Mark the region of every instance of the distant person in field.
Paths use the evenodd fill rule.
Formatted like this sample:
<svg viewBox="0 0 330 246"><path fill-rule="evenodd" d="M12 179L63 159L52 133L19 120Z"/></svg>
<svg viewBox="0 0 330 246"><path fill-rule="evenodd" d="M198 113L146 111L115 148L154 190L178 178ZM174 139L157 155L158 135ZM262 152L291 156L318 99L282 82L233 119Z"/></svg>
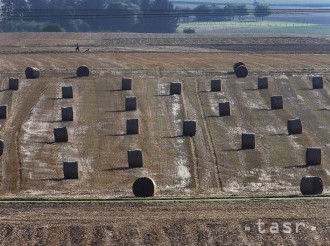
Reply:
<svg viewBox="0 0 330 246"><path fill-rule="evenodd" d="M76 52L79 52L80 51L79 44L77 42L76 48Z"/></svg>

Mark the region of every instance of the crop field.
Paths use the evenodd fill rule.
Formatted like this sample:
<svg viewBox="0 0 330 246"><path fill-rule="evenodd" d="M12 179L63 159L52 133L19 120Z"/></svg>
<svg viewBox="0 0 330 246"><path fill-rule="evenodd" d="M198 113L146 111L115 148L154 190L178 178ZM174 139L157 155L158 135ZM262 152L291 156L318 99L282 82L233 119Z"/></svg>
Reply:
<svg viewBox="0 0 330 246"><path fill-rule="evenodd" d="M298 22L280 21L272 21L266 20L264 21L235 21L213 22L193 22L181 23L177 29L177 32L182 33L185 29L190 28L194 29L198 33L211 33L234 34L244 33L251 34L289 34L312 35L330 35L330 26L327 24L319 24Z"/></svg>
<svg viewBox="0 0 330 246"><path fill-rule="evenodd" d="M286 36L195 35L107 34L2 34L0 42L0 105L8 105L8 118L0 120L0 135L6 145L1 160L1 199L133 199L132 184L137 178L146 176L153 179L157 186L155 198L242 197L300 196L299 184L302 177L312 175L321 177L324 184L324 194L329 196L330 174L330 68L330 39L326 37ZM112 216L119 220L123 215L112 210L101 223L101 227L86 227L88 220L66 223L64 217L52 215L63 227L46 222L42 226L51 226L50 230L31 228L30 242L36 242L38 235L45 240L70 227L72 231L61 239L65 242L77 231L86 237L79 244L91 243L92 237L110 242L110 234L119 237L138 235L130 241L118 240L127 244L137 244L166 242L174 245L182 239L181 233L175 239L175 229L159 226L154 230L154 222L148 223L146 227L134 219L130 220L131 229L124 235L117 234L120 228L107 227ZM214 227L216 217L212 217L210 225L205 219L195 220L192 227L184 214L179 223L172 213L167 219L172 223L178 222L182 233L189 232L187 240L193 244L209 244L222 242L217 236L225 226L240 228L233 237L244 245L263 242L261 237L256 239L244 233L242 227L245 217L247 222L253 223L252 209L244 218L244 212L229 223L230 214ZM323 229L317 236L309 234L305 237L313 243L330 243L317 238L330 238L325 228L329 225L325 217L320 220L323 201L319 199L315 204L300 201L296 214L285 218L297 220L310 218ZM16 210L9 205L2 205L4 222L0 227L0 236L7 244L20 235L28 233L25 228L16 226L7 217ZM322 163L318 166L306 166L305 154L307 147L320 147L322 151ZM143 168L128 168L127 150L140 149L143 154ZM67 161L78 161L79 178L75 180L64 179L62 164ZM245 132L256 133L256 149L241 150L241 134ZM300 118L304 126L302 134L288 136L287 119ZM194 137L182 136L183 121L188 119L197 121L197 131ZM67 126L69 139L68 143L54 143L53 129ZM232 66L237 61L243 61L250 70L247 78L236 78ZM139 135L126 135L126 119L137 118L139 122ZM296 206L273 202L265 203L261 218L266 218L268 209L287 206L290 211ZM64 122L61 118L61 107L70 107L74 109L74 121ZM40 68L40 79L26 79L24 73L27 66ZM126 96L137 96L137 111L125 111L125 100ZM270 97L283 95L284 109L271 110ZM219 102L228 101L231 107L231 116L219 117ZM182 95L170 95L170 83L177 81L182 83ZM8 90L8 77L20 78L20 88L16 91ZM324 89L312 89L312 76L323 76ZM257 79L261 76L268 76L269 89L257 90ZM210 92L211 79L222 79L222 92ZM73 86L73 99L62 99L61 86ZM85 64L90 71L90 77L76 77L76 68ZM132 78L132 90L121 90L122 77ZM188 212L204 211L204 204L189 204ZM298 238L289 239L283 235L276 238L277 242L297 242ZM320 208L318 215L302 214L305 209L314 210L313 206ZM32 212L24 217L27 228L34 221ZM212 210L230 209L230 205L210 205ZM241 211L236 201L234 207L238 214L249 206L243 202ZM202 225L201 238L193 236L198 225ZM55 212L46 204L44 217ZM86 215L91 207L77 204ZM124 204L120 211L130 210L131 205ZM77 41L81 47L81 52L74 52ZM177 204L170 204L169 209L174 213ZM23 216L26 207L17 205ZM131 208L135 212L142 208L138 205ZM96 204L96 213L103 208ZM231 239L227 237L224 242L229 244ZM73 211L75 207L70 205L69 211ZM143 221L148 217L146 210ZM148 205L153 212L154 205Z"/></svg>

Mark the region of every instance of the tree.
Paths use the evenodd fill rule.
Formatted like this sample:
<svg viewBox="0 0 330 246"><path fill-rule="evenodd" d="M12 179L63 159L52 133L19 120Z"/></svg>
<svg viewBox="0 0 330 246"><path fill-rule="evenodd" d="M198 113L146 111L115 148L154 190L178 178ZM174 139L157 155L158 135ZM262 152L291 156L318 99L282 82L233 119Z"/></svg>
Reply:
<svg viewBox="0 0 330 246"><path fill-rule="evenodd" d="M178 19L174 10L173 4L167 0L156 0L152 1L146 0L142 0L141 5L141 9L143 13L139 20L139 29L141 32L164 33L172 33L176 31Z"/></svg>
<svg viewBox="0 0 330 246"><path fill-rule="evenodd" d="M57 24L49 24L47 25L42 28L42 32L64 32L64 29L60 26Z"/></svg>
<svg viewBox="0 0 330 246"><path fill-rule="evenodd" d="M51 22L57 24L67 30L71 30L72 28L72 20L76 19L76 9L78 8L78 4L73 0L50 0L48 4L49 11L51 15Z"/></svg>
<svg viewBox="0 0 330 246"><path fill-rule="evenodd" d="M49 8L48 1L46 0L28 0L28 3L29 11L27 15L27 20L41 22L49 20L51 13L49 12Z"/></svg>
<svg viewBox="0 0 330 246"><path fill-rule="evenodd" d="M254 12L254 16L257 18L261 18L263 21L264 17L265 17L269 16L271 13L271 11L268 5L266 4L258 4L255 8Z"/></svg>
<svg viewBox="0 0 330 246"><path fill-rule="evenodd" d="M36 9L43 10L48 8L48 1L46 0L28 0L29 8L32 9Z"/></svg>
<svg viewBox="0 0 330 246"><path fill-rule="evenodd" d="M227 20L233 20L235 16L235 5L233 4L228 4L230 5L226 5L224 8L224 16L225 16Z"/></svg>
<svg viewBox="0 0 330 246"><path fill-rule="evenodd" d="M226 10L224 8L218 7L214 7L213 11L212 9L213 17L212 19L215 21L225 21L227 20L226 15Z"/></svg>
<svg viewBox="0 0 330 246"><path fill-rule="evenodd" d="M130 1L120 1L116 2L110 2L107 8L107 18L106 23L107 21L106 27L105 25L106 30L113 31L132 31L137 24L138 24L138 20L137 15L140 9L140 7L136 4L135 4Z"/></svg>
<svg viewBox="0 0 330 246"><path fill-rule="evenodd" d="M1 8L2 12L2 18L5 20L10 20L11 16L13 15L14 9L14 1L10 0L2 0L2 4L3 4Z"/></svg>
<svg viewBox="0 0 330 246"><path fill-rule="evenodd" d="M79 11L78 9L79 17L84 20L85 20L85 22L91 26L93 32L94 31L101 31L104 29L105 23L104 18L106 18L106 12L105 10L107 5L107 1L105 0L83 0L78 4L80 4Z"/></svg>
<svg viewBox="0 0 330 246"><path fill-rule="evenodd" d="M245 16L249 15L248 10L246 4L237 4L239 5L235 5L234 10L235 16L237 16L237 18L241 21L243 20L241 19Z"/></svg>
<svg viewBox="0 0 330 246"><path fill-rule="evenodd" d="M24 0L2 0L2 8L1 6L2 14L2 18L5 20L14 20L21 21L23 20L25 15L28 8L27 2Z"/></svg>
<svg viewBox="0 0 330 246"><path fill-rule="evenodd" d="M208 5L202 4L204 5L199 5L194 9L195 15L195 20L198 21L210 21L212 18L212 9L210 5Z"/></svg>

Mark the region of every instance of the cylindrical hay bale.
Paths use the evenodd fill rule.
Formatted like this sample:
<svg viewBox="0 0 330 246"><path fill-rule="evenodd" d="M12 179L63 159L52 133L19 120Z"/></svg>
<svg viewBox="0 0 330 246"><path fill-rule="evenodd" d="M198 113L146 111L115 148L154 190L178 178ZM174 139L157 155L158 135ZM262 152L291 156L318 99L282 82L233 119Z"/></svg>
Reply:
<svg viewBox="0 0 330 246"><path fill-rule="evenodd" d="M235 71L236 77L239 78L243 78L247 77L248 73L248 69L245 67L247 66L241 65L237 67Z"/></svg>
<svg viewBox="0 0 330 246"><path fill-rule="evenodd" d="M139 134L139 123L138 119L128 119L126 123L126 129L127 135L138 134Z"/></svg>
<svg viewBox="0 0 330 246"><path fill-rule="evenodd" d="M73 121L74 118L73 113L73 108L71 107L62 107L61 109L62 121Z"/></svg>
<svg viewBox="0 0 330 246"><path fill-rule="evenodd" d="M306 164L307 166L320 165L321 163L321 148L316 147L306 148Z"/></svg>
<svg viewBox="0 0 330 246"><path fill-rule="evenodd" d="M122 90L132 90L132 78L122 78Z"/></svg>
<svg viewBox="0 0 330 246"><path fill-rule="evenodd" d="M130 168L139 168L143 167L143 158L142 151L140 150L129 150L128 153L128 163Z"/></svg>
<svg viewBox="0 0 330 246"><path fill-rule="evenodd" d="M283 109L283 97L281 96L272 96L271 99L271 109L274 110L279 109Z"/></svg>
<svg viewBox="0 0 330 246"><path fill-rule="evenodd" d="M182 86L181 82L171 82L170 85L170 95L178 94L179 95L181 94L181 90Z"/></svg>
<svg viewBox="0 0 330 246"><path fill-rule="evenodd" d="M88 77L90 74L89 68L87 66L83 65L83 66L78 67L76 73L77 77Z"/></svg>
<svg viewBox="0 0 330 246"><path fill-rule="evenodd" d="M241 135L242 141L242 149L255 149L255 134L253 133L242 133L242 137Z"/></svg>
<svg viewBox="0 0 330 246"><path fill-rule="evenodd" d="M151 197L155 195L156 189L156 185L154 181L150 178L146 177L141 177L143 178L138 178L134 183L132 189L133 189L133 193L135 196L136 197Z"/></svg>
<svg viewBox="0 0 330 246"><path fill-rule="evenodd" d="M78 162L65 162L64 161L63 166L64 179L78 179Z"/></svg>
<svg viewBox="0 0 330 246"><path fill-rule="evenodd" d="M266 77L259 77L258 80L258 89L268 89L268 78Z"/></svg>
<svg viewBox="0 0 330 246"><path fill-rule="evenodd" d="M137 100L135 96L129 96L131 97L126 97L125 100L125 110L128 111L135 111L137 108Z"/></svg>
<svg viewBox="0 0 330 246"><path fill-rule="evenodd" d="M55 128L54 130L54 134L55 142L68 142L68 135L67 128L65 127L61 128Z"/></svg>
<svg viewBox="0 0 330 246"><path fill-rule="evenodd" d="M62 89L62 98L69 99L73 98L73 90L72 86L63 86Z"/></svg>
<svg viewBox="0 0 330 246"><path fill-rule="evenodd" d="M211 91L214 92L221 91L222 89L222 87L221 80L211 80Z"/></svg>
<svg viewBox="0 0 330 246"><path fill-rule="evenodd" d="M306 176L301 179L300 186L300 190L303 195L315 195L322 194L323 190L323 183L321 178L320 177L310 176Z"/></svg>
<svg viewBox="0 0 330 246"><path fill-rule="evenodd" d="M0 105L0 119L7 119L7 105Z"/></svg>
<svg viewBox="0 0 330 246"><path fill-rule="evenodd" d="M40 74L40 70L38 68L34 67L27 67L25 71L26 78L29 79L35 79L39 78Z"/></svg>
<svg viewBox="0 0 330 246"><path fill-rule="evenodd" d="M0 140L0 156L2 156L4 151L4 142L1 138Z"/></svg>
<svg viewBox="0 0 330 246"><path fill-rule="evenodd" d="M288 134L292 135L293 134L302 134L302 123L300 119L289 119L287 123L288 133Z"/></svg>
<svg viewBox="0 0 330 246"><path fill-rule="evenodd" d="M233 67L233 71L236 72L237 67L241 66L241 65L245 66L246 65L242 62L238 62L234 64Z"/></svg>
<svg viewBox="0 0 330 246"><path fill-rule="evenodd" d="M191 137L196 135L196 129L197 125L196 120L184 120L183 125L183 136L189 136Z"/></svg>
<svg viewBox="0 0 330 246"><path fill-rule="evenodd" d="M323 87L323 77L319 76L314 76L312 79L313 89L322 89Z"/></svg>
<svg viewBox="0 0 330 246"><path fill-rule="evenodd" d="M230 116L230 103L228 102L220 102L219 105L219 116Z"/></svg>
<svg viewBox="0 0 330 246"><path fill-rule="evenodd" d="M17 78L9 78L9 90L18 90L19 88L19 79Z"/></svg>

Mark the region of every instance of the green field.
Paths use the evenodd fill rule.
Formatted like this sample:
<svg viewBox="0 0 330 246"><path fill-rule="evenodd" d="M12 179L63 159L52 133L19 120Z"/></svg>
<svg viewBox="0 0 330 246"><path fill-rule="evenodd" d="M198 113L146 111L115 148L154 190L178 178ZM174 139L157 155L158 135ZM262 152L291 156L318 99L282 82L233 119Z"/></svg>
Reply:
<svg viewBox="0 0 330 246"><path fill-rule="evenodd" d="M176 32L182 33L184 29L189 28L195 29L196 33L211 33L240 34L250 33L261 34L292 34L315 35L330 35L330 25L313 24L307 23L291 22L269 21L251 21L247 22L233 21L227 21L225 22L197 22L181 23L178 28Z"/></svg>

